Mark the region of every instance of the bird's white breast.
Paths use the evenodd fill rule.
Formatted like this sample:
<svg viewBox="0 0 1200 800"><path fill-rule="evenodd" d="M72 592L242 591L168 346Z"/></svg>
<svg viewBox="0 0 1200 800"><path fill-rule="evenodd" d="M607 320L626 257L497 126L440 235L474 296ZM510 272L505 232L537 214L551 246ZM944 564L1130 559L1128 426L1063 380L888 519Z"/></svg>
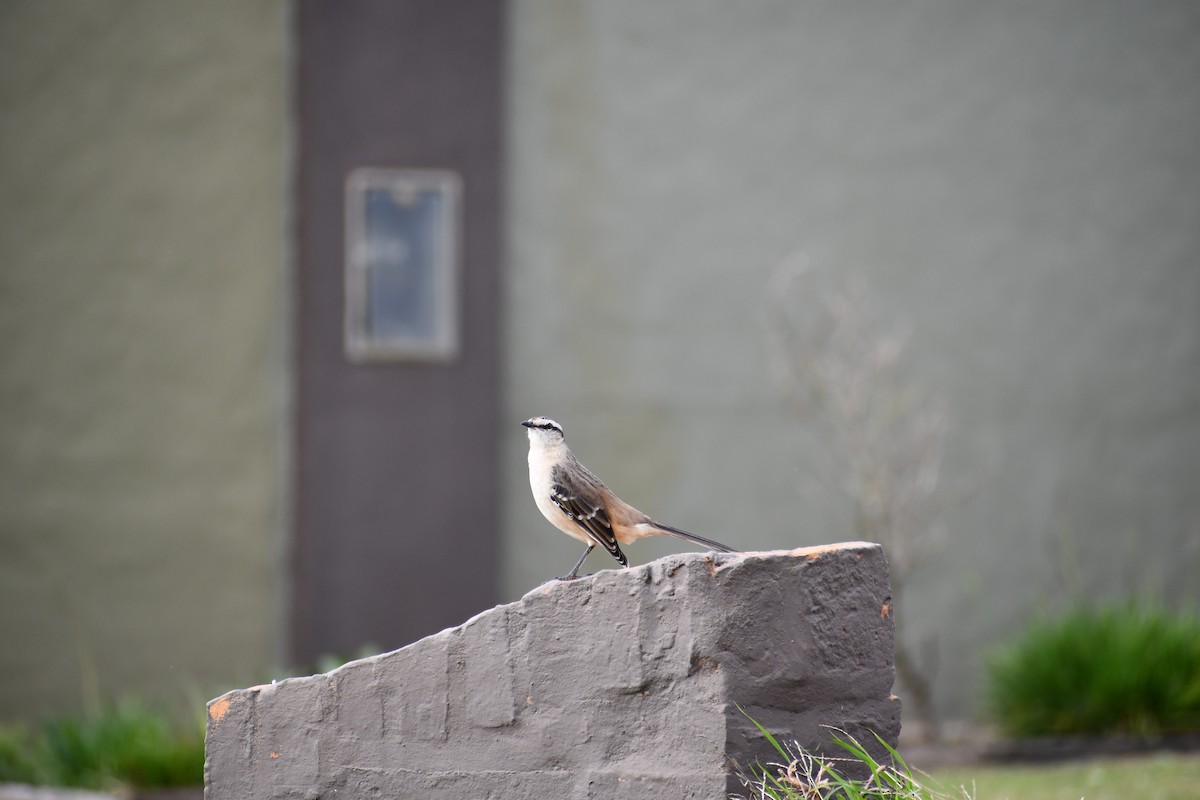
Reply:
<svg viewBox="0 0 1200 800"><path fill-rule="evenodd" d="M530 486L536 505L546 519L561 531L585 543L591 541L575 522L568 518L552 499L553 487L553 468L570 456L564 442L548 446L537 431L529 430L530 447L528 457Z"/></svg>

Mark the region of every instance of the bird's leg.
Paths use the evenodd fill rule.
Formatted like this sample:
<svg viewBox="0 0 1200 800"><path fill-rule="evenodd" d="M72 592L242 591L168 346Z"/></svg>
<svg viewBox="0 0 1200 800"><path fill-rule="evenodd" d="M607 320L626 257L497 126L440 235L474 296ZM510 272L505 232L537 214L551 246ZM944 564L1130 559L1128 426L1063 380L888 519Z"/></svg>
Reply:
<svg viewBox="0 0 1200 800"><path fill-rule="evenodd" d="M583 554L575 564L569 573L565 576L558 578L558 580L565 581L573 580L578 578L578 572L581 567L596 545L594 542L589 542Z"/></svg>

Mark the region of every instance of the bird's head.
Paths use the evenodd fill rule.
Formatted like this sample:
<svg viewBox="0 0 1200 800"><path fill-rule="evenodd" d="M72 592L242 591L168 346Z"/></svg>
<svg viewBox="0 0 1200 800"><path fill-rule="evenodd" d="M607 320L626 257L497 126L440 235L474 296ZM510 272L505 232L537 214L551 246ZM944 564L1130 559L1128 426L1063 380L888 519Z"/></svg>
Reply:
<svg viewBox="0 0 1200 800"><path fill-rule="evenodd" d="M561 443L564 439L563 427L557 422L544 416L536 416L521 423L528 429L528 434L531 444L551 445Z"/></svg>

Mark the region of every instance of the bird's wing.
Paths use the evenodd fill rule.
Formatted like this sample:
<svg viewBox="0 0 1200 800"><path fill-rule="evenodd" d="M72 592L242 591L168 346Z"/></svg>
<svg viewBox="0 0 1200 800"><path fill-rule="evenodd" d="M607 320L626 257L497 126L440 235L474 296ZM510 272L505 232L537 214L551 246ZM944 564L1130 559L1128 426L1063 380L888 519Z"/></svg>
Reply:
<svg viewBox="0 0 1200 800"><path fill-rule="evenodd" d="M552 475L551 493L553 502L595 542L603 547L623 566L627 566L628 562L615 537L608 515L603 506L587 498L595 496L595 491L587 491L592 488L583 483L589 475L585 473L582 479L578 479L565 469L555 466Z"/></svg>

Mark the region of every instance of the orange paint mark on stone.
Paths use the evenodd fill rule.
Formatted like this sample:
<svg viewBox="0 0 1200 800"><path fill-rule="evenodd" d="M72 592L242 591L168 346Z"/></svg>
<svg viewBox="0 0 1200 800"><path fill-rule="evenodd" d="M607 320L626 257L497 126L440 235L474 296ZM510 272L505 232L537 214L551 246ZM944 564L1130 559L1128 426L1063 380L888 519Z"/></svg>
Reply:
<svg viewBox="0 0 1200 800"><path fill-rule="evenodd" d="M881 612L881 618L885 618L889 617L891 610L891 604L885 602L882 607Z"/></svg>
<svg viewBox="0 0 1200 800"><path fill-rule="evenodd" d="M270 754L270 758L273 759L278 759L281 755L277 752L271 752Z"/></svg>
<svg viewBox="0 0 1200 800"><path fill-rule="evenodd" d="M222 698L213 702L209 707L209 716L215 722L220 722L230 708L231 702L228 698Z"/></svg>

